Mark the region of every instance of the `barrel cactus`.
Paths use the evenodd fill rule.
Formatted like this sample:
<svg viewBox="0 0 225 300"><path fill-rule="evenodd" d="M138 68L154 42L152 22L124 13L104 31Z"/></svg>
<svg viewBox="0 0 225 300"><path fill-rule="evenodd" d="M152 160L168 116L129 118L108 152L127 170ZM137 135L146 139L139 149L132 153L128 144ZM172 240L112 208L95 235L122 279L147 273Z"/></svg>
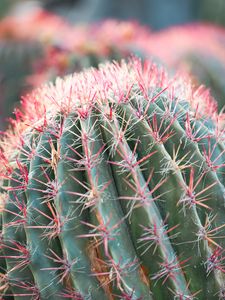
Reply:
<svg viewBox="0 0 225 300"><path fill-rule="evenodd" d="M225 152L223 124L215 109L214 100L201 88L194 91L186 79L168 77L165 71L148 61L143 63L136 58L126 63L109 63L62 79L58 78L55 83L44 86L23 99L21 112L17 112L12 128L5 132L1 141L1 223L2 228L0 244L1 280L0 292L3 299L140 299L146 300L157 299L224 299L225 288L224 283L225 216L224 161Z"/></svg>

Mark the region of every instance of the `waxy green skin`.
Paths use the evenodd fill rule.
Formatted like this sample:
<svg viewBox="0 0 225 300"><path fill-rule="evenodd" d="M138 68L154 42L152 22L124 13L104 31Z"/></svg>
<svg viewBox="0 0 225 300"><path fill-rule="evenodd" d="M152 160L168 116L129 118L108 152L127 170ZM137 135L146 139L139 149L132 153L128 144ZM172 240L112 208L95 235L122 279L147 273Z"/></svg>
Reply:
<svg viewBox="0 0 225 300"><path fill-rule="evenodd" d="M95 104L85 116L75 111L68 114L59 113L40 133L29 133L35 137L35 143L31 143L29 138L17 159L19 163L27 167L27 182L25 186L21 169L15 168L5 189L8 197L2 216L1 267L8 276L10 291L6 288L1 291L3 298L10 294L13 299L21 299L21 294L28 299L74 299L140 299L144 300L159 299L189 299L210 300L223 299L221 295L224 290L223 251L225 244L224 165L224 142L218 138L204 120L191 117L190 122L192 132L196 139L191 139L187 132L187 114L192 115L191 108L183 102L170 103L165 92L149 103L134 90L129 99L118 104L112 103L107 107ZM17 263L24 260L19 251L8 247L15 242L22 245L28 252L27 261L21 268ZM205 154L213 148L212 159L219 167L215 169L208 167ZM214 267L210 263L219 249L221 251ZM206 236L201 234L207 221L210 227ZM25 207L25 212L19 209L18 202ZM26 282L26 286L17 285L22 282ZM33 152L32 158L26 154ZM192 187L192 195L187 194ZM18 219L24 221L15 223Z"/></svg>

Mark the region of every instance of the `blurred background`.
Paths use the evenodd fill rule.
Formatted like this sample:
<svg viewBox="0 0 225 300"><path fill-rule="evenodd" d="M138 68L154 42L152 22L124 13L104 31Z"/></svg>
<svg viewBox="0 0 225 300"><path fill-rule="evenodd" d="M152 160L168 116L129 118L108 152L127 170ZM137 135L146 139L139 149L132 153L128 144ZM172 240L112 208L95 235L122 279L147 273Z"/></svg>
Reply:
<svg viewBox="0 0 225 300"><path fill-rule="evenodd" d="M209 21L218 24L225 24L225 0L138 0L38 0L0 0L0 16L2 17L7 14L14 13L18 13L29 8L36 6L42 7L63 16L71 22L89 22L107 18L131 19L135 19L143 24L147 24L153 29L157 30L176 24L181 24L196 21Z"/></svg>
<svg viewBox="0 0 225 300"><path fill-rule="evenodd" d="M40 6L63 16L72 22L87 22L96 21L105 18L135 19L142 23L151 26L151 28L157 30L176 24L181 24L194 21L208 21L220 24L225 24L225 0L138 0L57 0L4 0L0 0L0 17L2 18L4 15L12 13L18 13L29 8L36 6Z"/></svg>
<svg viewBox="0 0 225 300"><path fill-rule="evenodd" d="M16 109L18 101L25 94L41 84L72 72L81 70L85 67L96 66L107 59L119 59L133 53L145 58L153 58L167 67L172 73L178 70L188 72L196 85L205 84L217 101L218 110L222 110L225 104L225 28L225 0L0 0L0 130L5 128L12 111ZM102 21L111 19L122 20L118 21Z"/></svg>

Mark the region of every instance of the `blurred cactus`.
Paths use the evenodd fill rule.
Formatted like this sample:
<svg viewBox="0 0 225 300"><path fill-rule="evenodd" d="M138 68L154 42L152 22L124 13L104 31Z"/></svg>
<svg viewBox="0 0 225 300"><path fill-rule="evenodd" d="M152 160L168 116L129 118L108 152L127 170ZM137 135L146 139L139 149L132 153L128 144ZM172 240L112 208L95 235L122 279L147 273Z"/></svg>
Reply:
<svg viewBox="0 0 225 300"><path fill-rule="evenodd" d="M31 84L35 87L46 81L53 80L58 76L62 76L66 74L81 70L90 66L97 67L99 63L101 63L107 60L115 60L120 59L134 53L144 58L147 54L146 49L146 41L148 41L151 34L149 30L145 27L140 25L136 22L131 22L111 20L107 20L102 22L96 23L89 25L77 25L64 32L64 40L58 39L57 43L49 44L45 49L45 54L41 59L36 62L33 74L28 79Z"/></svg>
<svg viewBox="0 0 225 300"><path fill-rule="evenodd" d="M197 84L201 83L207 86L218 101L218 108L222 109L225 104L225 84L224 80L225 76L225 29L223 28L212 25L200 24L191 24L193 25L178 26L170 28L152 35L148 45L150 54L167 65L171 69L178 69L181 71L187 72L192 75L193 83Z"/></svg>
<svg viewBox="0 0 225 300"><path fill-rule="evenodd" d="M28 91L31 87L26 79L28 75L33 74L34 70L34 63L39 58L44 55L44 48L50 43L57 38L59 29L63 30L63 26L66 26L64 21L57 17L46 13L38 9L32 13L19 16L10 16L3 19L0 23L0 57L1 61L0 78L0 111L1 115L0 122L0 128L4 127L6 121L5 118L9 117L15 105L15 99L19 99L21 95Z"/></svg>
<svg viewBox="0 0 225 300"><path fill-rule="evenodd" d="M14 101L23 93L30 89L50 80L54 80L57 76L62 76L75 71L79 71L86 67L92 66L96 66L103 61L116 59L127 56L135 51L141 54L150 31L135 22L119 22L110 20L97 24L72 26L59 17L39 9L32 13L18 17L6 17L0 24L0 47L2 43L2 53L0 52L2 59L1 78L3 92L1 95L1 109L2 119L8 116L14 105ZM15 62L10 58L14 57Z"/></svg>
<svg viewBox="0 0 225 300"><path fill-rule="evenodd" d="M22 42L17 42L12 40L6 42L0 39L0 58L1 62L0 75L0 128L4 127L4 123L6 122L6 118L10 116L15 104L15 99L18 99L22 92L25 93L28 88L28 84L26 82L26 77L31 74L33 70L32 66L33 62L41 52L37 44L28 42L27 40L26 45Z"/></svg>

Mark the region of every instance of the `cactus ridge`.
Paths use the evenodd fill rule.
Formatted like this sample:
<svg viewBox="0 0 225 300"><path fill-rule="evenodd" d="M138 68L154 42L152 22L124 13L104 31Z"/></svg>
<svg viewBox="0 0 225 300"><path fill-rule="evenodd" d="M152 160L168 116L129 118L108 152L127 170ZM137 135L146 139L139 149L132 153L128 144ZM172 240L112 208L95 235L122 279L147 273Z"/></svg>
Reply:
<svg viewBox="0 0 225 300"><path fill-rule="evenodd" d="M13 128L6 131L1 141L1 197L3 205L1 211L0 270L1 296L16 299L95 299L179 299L183 300L204 299L224 299L224 252L225 246L224 139L223 123L213 107L213 101L202 88L194 91L185 79L168 78L166 72L148 61L143 63L135 58L126 63L111 63L57 80L54 85L50 83L22 99L23 112L16 111ZM204 100L212 105L204 106Z"/></svg>

